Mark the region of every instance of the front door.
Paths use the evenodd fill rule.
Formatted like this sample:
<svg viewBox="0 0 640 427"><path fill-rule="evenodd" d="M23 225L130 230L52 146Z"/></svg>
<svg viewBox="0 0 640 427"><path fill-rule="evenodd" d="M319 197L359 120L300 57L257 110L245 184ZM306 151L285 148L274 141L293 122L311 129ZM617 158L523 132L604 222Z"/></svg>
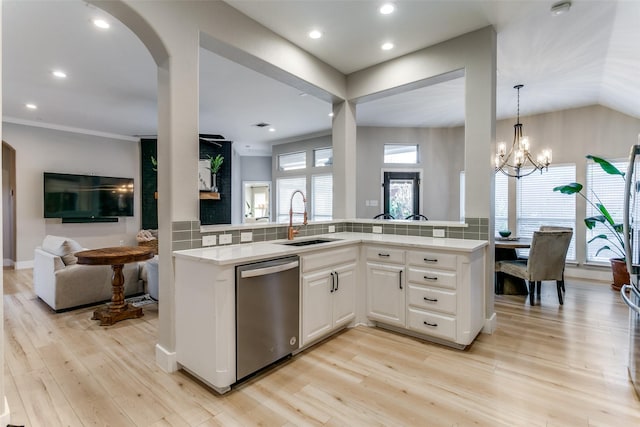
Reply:
<svg viewBox="0 0 640 427"><path fill-rule="evenodd" d="M389 214L396 219L405 219L413 215L419 214L419 184L420 186L419 172L384 172L384 212Z"/></svg>

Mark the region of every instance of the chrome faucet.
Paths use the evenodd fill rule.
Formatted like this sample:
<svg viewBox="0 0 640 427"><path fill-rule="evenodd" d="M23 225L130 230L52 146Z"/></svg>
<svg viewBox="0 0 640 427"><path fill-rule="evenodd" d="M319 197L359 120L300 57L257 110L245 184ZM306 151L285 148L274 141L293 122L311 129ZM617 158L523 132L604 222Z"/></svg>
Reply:
<svg viewBox="0 0 640 427"><path fill-rule="evenodd" d="M296 190L292 193L290 201L289 218L288 235L287 240L293 240L295 234L299 233L299 228L303 225L307 225L307 215L306 202L306 198L303 192L299 190ZM292 204L293 206L293 199L296 193L302 194L304 210L303 216L304 214L303 224L296 229L294 229L293 224L293 213L294 215Z"/></svg>

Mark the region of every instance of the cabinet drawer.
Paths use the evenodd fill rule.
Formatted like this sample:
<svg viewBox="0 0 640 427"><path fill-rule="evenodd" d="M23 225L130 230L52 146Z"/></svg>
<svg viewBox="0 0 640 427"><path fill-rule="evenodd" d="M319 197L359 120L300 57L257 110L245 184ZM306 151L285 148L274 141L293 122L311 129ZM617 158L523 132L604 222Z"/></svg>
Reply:
<svg viewBox="0 0 640 427"><path fill-rule="evenodd" d="M456 292L445 290L414 285L410 284L408 287L408 299L409 304L418 308L446 313L454 315L456 314Z"/></svg>
<svg viewBox="0 0 640 427"><path fill-rule="evenodd" d="M302 256L302 271L305 272L311 271L331 266L332 267L342 264L355 261L357 258L358 252L358 248L354 246L350 247L334 249L329 249Z"/></svg>
<svg viewBox="0 0 640 427"><path fill-rule="evenodd" d="M408 263L411 265L453 270L456 270L457 266L457 256L453 254L449 254L432 251L434 252L426 251L409 251L407 255L408 257Z"/></svg>
<svg viewBox="0 0 640 427"><path fill-rule="evenodd" d="M405 251L400 249L395 249L379 247L367 247L366 252L366 256L367 260L382 262L396 263L400 264L404 264L405 260Z"/></svg>
<svg viewBox="0 0 640 427"><path fill-rule="evenodd" d="M420 310L412 308L409 308L408 313L408 327L411 329L426 335L442 338L447 340L456 341L456 319L453 317Z"/></svg>
<svg viewBox="0 0 640 427"><path fill-rule="evenodd" d="M457 276L455 272L443 270L411 267L408 270L408 280L413 283L430 286L434 286L452 289L456 289L457 283Z"/></svg>

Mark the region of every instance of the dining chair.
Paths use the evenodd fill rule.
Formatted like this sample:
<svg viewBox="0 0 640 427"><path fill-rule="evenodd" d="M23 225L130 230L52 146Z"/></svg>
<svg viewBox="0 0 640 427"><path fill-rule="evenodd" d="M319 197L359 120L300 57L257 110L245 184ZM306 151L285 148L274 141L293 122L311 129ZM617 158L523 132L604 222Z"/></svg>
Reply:
<svg viewBox="0 0 640 427"><path fill-rule="evenodd" d="M382 213L377 215L372 219L395 219L393 216L387 213Z"/></svg>
<svg viewBox="0 0 640 427"><path fill-rule="evenodd" d="M534 231L528 260L506 260L496 262L496 272L520 278L528 281L530 305L535 305L536 286L538 297L540 294L542 281L552 280L556 281L559 304L563 306L564 276L565 260L573 233L572 230L551 230L547 231Z"/></svg>
<svg viewBox="0 0 640 427"><path fill-rule="evenodd" d="M428 221L428 218L425 216L421 214L413 214L406 217L405 220L421 220Z"/></svg>

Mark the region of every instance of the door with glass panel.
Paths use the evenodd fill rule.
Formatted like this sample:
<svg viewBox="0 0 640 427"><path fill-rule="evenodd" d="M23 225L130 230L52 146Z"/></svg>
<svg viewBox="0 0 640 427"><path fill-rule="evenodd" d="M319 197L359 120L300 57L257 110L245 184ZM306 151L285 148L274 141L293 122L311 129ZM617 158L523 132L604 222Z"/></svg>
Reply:
<svg viewBox="0 0 640 427"><path fill-rule="evenodd" d="M419 209L419 189L420 181L419 172L384 172L384 212L396 219L404 219L412 215L420 214Z"/></svg>

